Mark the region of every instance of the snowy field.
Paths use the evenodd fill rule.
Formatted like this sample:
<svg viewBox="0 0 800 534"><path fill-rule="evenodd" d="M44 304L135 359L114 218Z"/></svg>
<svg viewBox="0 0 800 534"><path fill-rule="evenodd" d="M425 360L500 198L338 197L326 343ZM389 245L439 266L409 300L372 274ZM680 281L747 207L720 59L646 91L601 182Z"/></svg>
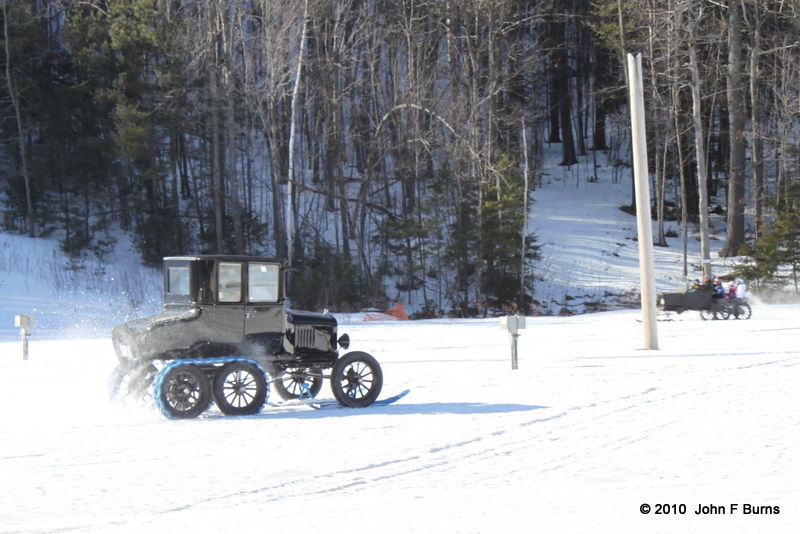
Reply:
<svg viewBox="0 0 800 534"><path fill-rule="evenodd" d="M115 363L109 340L32 341L29 361L22 361L20 342L0 343L0 532L168 532L295 531L408 533L631 532L791 532L800 512L800 418L797 407L800 372L800 307L754 304L752 320L702 321L695 311L658 323L660 351L644 351L640 311L620 311L569 317L531 317L519 343L519 370L511 370L508 338L496 319L344 324L357 349L373 353L384 366L384 397L410 387L411 393L394 406L318 411L306 407L268 408L254 417L224 417L214 408L196 420L168 421L152 408L118 408L107 401L106 380ZM698 506L718 505L726 514L697 515ZM671 515L655 515L658 504L670 505ZM747 509L780 513L744 514ZM643 503L652 506L650 514L640 512ZM320 396L332 398L327 383Z"/></svg>
<svg viewBox="0 0 800 534"><path fill-rule="evenodd" d="M753 319L703 322L695 311L658 324L660 351L645 351L641 311L620 310L585 315L530 317L519 344L519 370L511 370L508 335L499 328L499 319L364 323L356 316L341 317L340 329L354 338L352 349L370 352L383 364L384 398L409 388L412 393L393 406L317 412L307 407L269 408L251 417L224 417L214 408L197 420L169 421L151 408L120 408L107 401L107 380L116 362L110 342L110 327L125 320L158 312L162 303L160 273L139 268L130 244L121 243L106 265L87 260L85 270L68 270L55 241L0 235L0 533L202 533L211 532L442 533L795 532L800 519L800 420L797 387L800 377L800 306L753 304ZM543 247L536 294L544 313L583 312L586 302L602 300L613 310L613 295L638 290L639 280L635 219L617 209L630 201L630 183L586 183L564 169L535 191L529 227ZM681 240L673 238L654 254L658 290L672 290L682 270ZM733 261L716 257L724 239L724 220L711 217L713 273L728 274ZM14 314L36 314L28 362L23 360ZM699 277L698 241L693 229L689 246L690 278ZM725 514L695 514L700 507ZM319 397L333 397L326 383Z"/></svg>

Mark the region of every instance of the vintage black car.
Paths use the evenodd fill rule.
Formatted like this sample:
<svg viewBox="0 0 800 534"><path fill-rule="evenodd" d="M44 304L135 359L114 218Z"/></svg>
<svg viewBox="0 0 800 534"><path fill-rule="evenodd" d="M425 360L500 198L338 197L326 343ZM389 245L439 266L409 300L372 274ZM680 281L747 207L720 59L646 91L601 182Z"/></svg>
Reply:
<svg viewBox="0 0 800 534"><path fill-rule="evenodd" d="M285 269L281 261L255 256L200 255L164 258L164 310L160 314L135 320L116 326L111 333L119 364L111 378L110 391L113 400L126 400L152 397L165 415L174 418L196 417L214 402L226 415L244 415L257 413L266 401L270 383L283 399L313 398L318 394L326 377L330 380L333 395L340 404L349 407L365 407L375 401L381 391L383 379L380 365L370 354L355 351L340 356L339 350L347 350L350 342L347 334L338 336L336 319L328 313L311 313L287 309L285 294Z"/></svg>
<svg viewBox="0 0 800 534"><path fill-rule="evenodd" d="M714 289L691 290L660 294L657 299L659 311L666 313L674 312L680 314L688 310L699 311L702 320L725 319L749 319L751 315L751 309L746 299L732 298L714 298Z"/></svg>

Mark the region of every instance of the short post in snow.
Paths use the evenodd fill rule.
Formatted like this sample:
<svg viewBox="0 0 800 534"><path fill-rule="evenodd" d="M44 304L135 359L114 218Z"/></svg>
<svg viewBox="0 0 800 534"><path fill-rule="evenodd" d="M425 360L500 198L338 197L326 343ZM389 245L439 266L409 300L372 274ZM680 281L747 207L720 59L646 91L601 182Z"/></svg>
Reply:
<svg viewBox="0 0 800 534"><path fill-rule="evenodd" d="M30 335L30 328L34 326L36 322L35 315L17 315L15 318L15 326L21 329L20 333L22 338L23 348L23 360L28 360L28 339Z"/></svg>
<svg viewBox="0 0 800 534"><path fill-rule="evenodd" d="M507 330L509 333L509 337L511 344L511 358L512 370L518 369L517 345L517 341L520 335L519 330L526 329L526 316L514 315L512 316L500 316L500 325L502 330Z"/></svg>

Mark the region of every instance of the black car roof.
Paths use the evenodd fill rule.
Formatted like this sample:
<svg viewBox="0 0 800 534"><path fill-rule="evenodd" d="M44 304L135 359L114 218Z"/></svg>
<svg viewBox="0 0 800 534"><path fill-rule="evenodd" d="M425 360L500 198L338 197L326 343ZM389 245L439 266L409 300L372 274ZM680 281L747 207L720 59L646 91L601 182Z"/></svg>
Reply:
<svg viewBox="0 0 800 534"><path fill-rule="evenodd" d="M267 262L283 264L282 260L260 256L238 255L218 255L203 255L181 256L176 256L164 257L163 261L177 260L188 261L244 261L242 262L252 261Z"/></svg>

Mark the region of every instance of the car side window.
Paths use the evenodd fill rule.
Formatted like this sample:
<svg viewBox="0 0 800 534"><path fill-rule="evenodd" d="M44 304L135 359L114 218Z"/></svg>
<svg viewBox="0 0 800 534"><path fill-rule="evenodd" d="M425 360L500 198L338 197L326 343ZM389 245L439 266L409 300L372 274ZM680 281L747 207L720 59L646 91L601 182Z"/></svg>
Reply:
<svg viewBox="0 0 800 534"><path fill-rule="evenodd" d="M242 263L236 263L220 262L218 273L218 298L219 302L241 302L242 298Z"/></svg>
<svg viewBox="0 0 800 534"><path fill-rule="evenodd" d="M248 269L248 302L277 302L279 298L279 282L280 266L276 264L256 262L250 262Z"/></svg>
<svg viewBox="0 0 800 534"><path fill-rule="evenodd" d="M189 295L190 290L189 277L189 267L170 267L168 270L168 284L167 293L174 295L179 295L184 296Z"/></svg>

